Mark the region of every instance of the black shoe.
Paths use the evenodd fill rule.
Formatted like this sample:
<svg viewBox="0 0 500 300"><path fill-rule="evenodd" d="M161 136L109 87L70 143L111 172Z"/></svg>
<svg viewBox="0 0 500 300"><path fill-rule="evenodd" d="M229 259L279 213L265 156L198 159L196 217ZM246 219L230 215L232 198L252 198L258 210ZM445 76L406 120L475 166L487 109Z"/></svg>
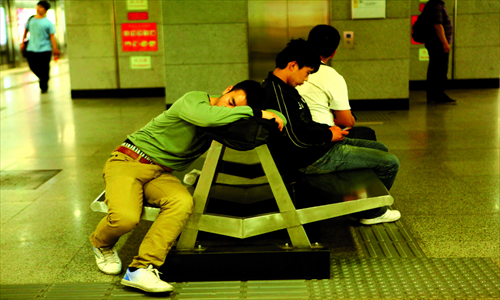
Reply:
<svg viewBox="0 0 500 300"><path fill-rule="evenodd" d="M448 97L449 98L446 98L438 100L428 100L427 103L430 104L439 104L456 105L457 103L457 101Z"/></svg>
<svg viewBox="0 0 500 300"><path fill-rule="evenodd" d="M441 104L456 105L457 103L457 101L448 97L447 98L434 102L437 104Z"/></svg>
<svg viewBox="0 0 500 300"><path fill-rule="evenodd" d="M44 89L46 90L41 90L42 95L43 94L46 94L48 91L48 89Z"/></svg>

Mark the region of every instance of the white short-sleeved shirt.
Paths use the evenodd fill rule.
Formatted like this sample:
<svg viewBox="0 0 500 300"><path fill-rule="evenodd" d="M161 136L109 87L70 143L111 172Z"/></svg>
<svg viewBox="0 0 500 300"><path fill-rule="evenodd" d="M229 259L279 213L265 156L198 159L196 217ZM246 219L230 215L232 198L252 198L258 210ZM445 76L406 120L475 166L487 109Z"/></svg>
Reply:
<svg viewBox="0 0 500 300"><path fill-rule="evenodd" d="M321 64L319 69L316 73L309 75L308 81L305 81L303 85L295 87L307 103L311 112L313 120L318 123L326 124L330 126L334 126L334 118L330 110L350 110L347 87L345 80L336 70L329 66Z"/></svg>

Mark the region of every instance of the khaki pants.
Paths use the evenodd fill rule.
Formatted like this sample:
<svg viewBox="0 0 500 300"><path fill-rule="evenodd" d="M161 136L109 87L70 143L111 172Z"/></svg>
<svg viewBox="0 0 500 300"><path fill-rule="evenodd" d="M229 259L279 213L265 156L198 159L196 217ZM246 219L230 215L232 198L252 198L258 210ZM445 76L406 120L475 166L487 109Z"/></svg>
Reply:
<svg viewBox="0 0 500 300"><path fill-rule="evenodd" d="M178 179L171 172L167 172L157 165L143 164L138 161L140 157L135 160L121 152L113 152L104 167L104 178L106 187L105 202L109 208L107 216L103 218L90 238L91 243L96 247L107 247L112 246L118 241L119 237L135 228L140 220L143 204L143 199L149 203L160 208L160 212L153 224L141 243L138 255L134 257L130 267L147 267L150 263L156 267L161 266L164 262L167 254L186 223L192 211L193 205L193 200L191 195Z"/></svg>

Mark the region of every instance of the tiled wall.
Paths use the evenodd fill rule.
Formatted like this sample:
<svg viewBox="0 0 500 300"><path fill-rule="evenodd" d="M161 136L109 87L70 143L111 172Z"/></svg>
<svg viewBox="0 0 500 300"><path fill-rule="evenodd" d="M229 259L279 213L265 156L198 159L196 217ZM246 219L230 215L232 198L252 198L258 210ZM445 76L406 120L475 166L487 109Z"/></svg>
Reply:
<svg viewBox="0 0 500 300"><path fill-rule="evenodd" d="M118 89L116 60L115 57L115 39L113 27L114 22L113 17L113 0L100 0L99 5L95 5L96 2L91 0L80 0L76 1L65 1L65 8L68 51L70 61L70 68L71 90L98 89Z"/></svg>
<svg viewBox="0 0 500 300"><path fill-rule="evenodd" d="M454 79L500 78L500 1L496 0L457 0L457 17L455 37L455 58Z"/></svg>
<svg viewBox="0 0 500 300"><path fill-rule="evenodd" d="M205 1L181 0L179 1L162 1L164 26L165 70L166 103L169 104L174 102L186 92L194 90L205 91L212 94L219 94L227 87L248 78L248 10L247 1L217 1L213 0Z"/></svg>
<svg viewBox="0 0 500 300"><path fill-rule="evenodd" d="M386 19L351 19L351 0L334 0L332 4L332 19L331 23L343 36L343 31L354 31L354 49L345 49L342 42L331 63L338 72L343 75L347 83L351 100L362 99L407 99L409 95L409 36L410 26L409 22L410 0L386 0Z"/></svg>
<svg viewBox="0 0 500 300"><path fill-rule="evenodd" d="M226 0L149 0L149 20L136 22L154 22L158 24L158 52L123 52L121 42L121 24L127 22L126 0L99 0L99 6L92 0L70 0L65 2L67 36L70 61L71 88L75 90L166 87L166 104L172 103L188 91L200 90L215 94L220 93L228 86L248 78L249 67L248 52L248 1ZM331 24L341 31L354 31L355 49L344 49L342 42L331 64L347 79L350 99L405 99L409 97L408 84L409 80L424 80L426 75L427 62L418 61L418 50L423 45L410 45L410 16L419 14L418 8L419 0L386 0L386 19L351 20L351 0L333 0L331 4ZM458 0L453 59L450 63L450 77L457 79L500 78L500 0ZM146 55L152 57L152 69L142 70L130 70L130 59L131 55ZM453 18L455 0L445 0L451 17Z"/></svg>
<svg viewBox="0 0 500 300"><path fill-rule="evenodd" d="M71 0L66 2L66 21L70 67L71 89L76 90L117 89L163 87L165 83L164 68L164 49L161 0L148 0L148 9L149 19L142 21L129 21L126 1L120 0ZM145 22L152 22L157 23L158 35L158 51L144 52L122 52L121 24L130 22L136 23ZM151 69L132 70L130 64L130 56L151 56Z"/></svg>

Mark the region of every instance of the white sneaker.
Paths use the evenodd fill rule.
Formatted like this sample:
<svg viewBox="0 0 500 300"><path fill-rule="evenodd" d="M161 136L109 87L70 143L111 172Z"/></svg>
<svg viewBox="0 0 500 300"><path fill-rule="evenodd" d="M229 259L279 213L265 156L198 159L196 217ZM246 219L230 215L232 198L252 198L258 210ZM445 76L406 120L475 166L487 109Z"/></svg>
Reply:
<svg viewBox="0 0 500 300"><path fill-rule="evenodd" d="M381 216L375 218L367 219L360 219L360 223L364 224L365 225L371 225L388 222L393 222L399 220L401 217L401 213L397 210L395 210L387 209L386 213L385 213Z"/></svg>
<svg viewBox="0 0 500 300"><path fill-rule="evenodd" d="M148 268L139 268L135 271L131 272L128 268L125 275L121 282L123 285L140 289L147 292L170 292L174 290L174 287L165 281L161 280L159 276L160 272L151 265L149 265Z"/></svg>
<svg viewBox="0 0 500 300"><path fill-rule="evenodd" d="M122 273L122 264L120 259L114 246L107 248L97 248L93 246L93 250L95 255L96 261L98 267L103 273L111 275L116 275Z"/></svg>

